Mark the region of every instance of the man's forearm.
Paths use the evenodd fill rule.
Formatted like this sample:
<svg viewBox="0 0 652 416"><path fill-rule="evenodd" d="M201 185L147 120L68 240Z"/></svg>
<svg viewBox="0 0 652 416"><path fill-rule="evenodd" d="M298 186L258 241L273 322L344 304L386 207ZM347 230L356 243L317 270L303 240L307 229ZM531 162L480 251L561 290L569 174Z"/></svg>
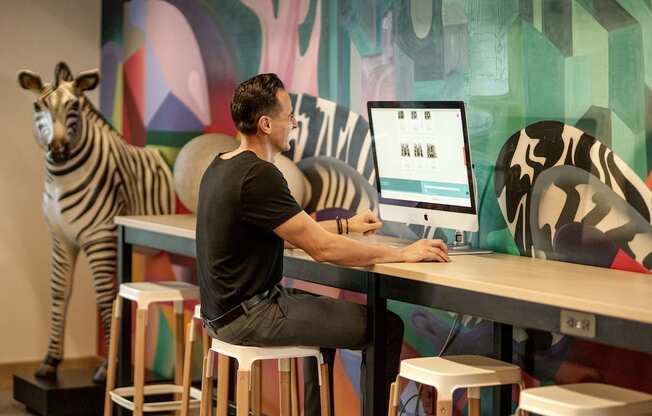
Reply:
<svg viewBox="0 0 652 416"><path fill-rule="evenodd" d="M400 249L383 245L371 244L365 244L343 236L337 235L332 235L321 250L320 260L346 266L366 266L378 263L387 263L404 261L402 253Z"/></svg>

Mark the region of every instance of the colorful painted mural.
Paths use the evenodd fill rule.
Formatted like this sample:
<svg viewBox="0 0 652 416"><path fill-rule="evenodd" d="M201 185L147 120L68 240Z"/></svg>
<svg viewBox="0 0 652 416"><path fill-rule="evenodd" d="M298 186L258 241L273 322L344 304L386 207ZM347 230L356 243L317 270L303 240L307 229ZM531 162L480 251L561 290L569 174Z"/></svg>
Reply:
<svg viewBox="0 0 652 416"><path fill-rule="evenodd" d="M207 131L235 135L228 106L235 84L259 72L277 72L291 93L300 128L294 131L295 144L287 156L296 161L319 195L312 194L307 210L323 219L360 206L374 206L373 180L366 109L366 100L465 100L479 193L480 232L471 236L478 245L502 252L648 272L652 269L650 212L652 180L652 0L229 0L103 0L101 110L130 143L161 149L171 166L182 144ZM516 328L514 336L515 360L526 372L529 385L596 380L652 392L652 360L650 356L557 335ZM390 301L390 308L400 314L407 325L403 357L437 354L455 319L448 313ZM340 351L336 366L336 414L356 414L358 409L359 352ZM163 375L170 374L173 360L170 328L171 310L165 307L151 311L149 366ZM194 280L192 260L161 255L137 257L134 278ZM466 316L447 353L490 353L492 323ZM363 197L356 204L327 192L335 187L328 177L352 177L351 184ZM433 414L433 392L423 389L420 401L412 400L405 413ZM412 227L407 231L420 236L450 236L450 231ZM276 390L265 389L264 408L275 409ZM328 289L312 287L322 293L355 300L357 296ZM410 382L400 394L404 402L417 391ZM465 406L462 395L456 401L457 412ZM489 415L490 400L484 400L483 414Z"/></svg>

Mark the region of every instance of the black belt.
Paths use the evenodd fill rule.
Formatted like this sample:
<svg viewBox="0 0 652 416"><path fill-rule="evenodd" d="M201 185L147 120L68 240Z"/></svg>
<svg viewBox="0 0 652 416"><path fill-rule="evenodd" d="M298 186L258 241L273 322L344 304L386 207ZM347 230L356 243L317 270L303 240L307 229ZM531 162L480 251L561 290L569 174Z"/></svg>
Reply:
<svg viewBox="0 0 652 416"><path fill-rule="evenodd" d="M237 305L218 317L210 320L204 317L203 319L204 326L208 326L216 330L227 325L242 315L248 313L248 311L264 300L268 298L277 291L282 290L275 286L274 288L253 296Z"/></svg>

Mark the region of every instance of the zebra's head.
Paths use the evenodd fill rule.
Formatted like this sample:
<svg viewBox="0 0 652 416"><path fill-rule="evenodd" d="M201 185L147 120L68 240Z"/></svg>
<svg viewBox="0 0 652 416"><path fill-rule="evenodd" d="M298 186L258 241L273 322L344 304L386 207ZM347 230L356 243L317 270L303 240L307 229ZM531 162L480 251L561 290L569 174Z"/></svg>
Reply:
<svg viewBox="0 0 652 416"><path fill-rule="evenodd" d="M80 120L80 111L85 100L84 91L95 89L99 82L99 70L84 71L74 78L70 69L63 61L56 65L55 70L54 82L43 84L40 77L31 71L24 70L19 72L18 77L19 85L24 89L32 91L36 96L34 103L34 132L37 142L45 151L48 162L58 164L66 162L69 158L72 150L79 141L81 131Z"/></svg>

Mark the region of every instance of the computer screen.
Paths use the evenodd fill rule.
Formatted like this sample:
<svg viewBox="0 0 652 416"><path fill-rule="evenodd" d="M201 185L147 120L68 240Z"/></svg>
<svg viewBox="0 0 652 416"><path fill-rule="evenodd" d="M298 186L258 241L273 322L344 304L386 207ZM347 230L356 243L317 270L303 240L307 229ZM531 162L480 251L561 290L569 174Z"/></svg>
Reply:
<svg viewBox="0 0 652 416"><path fill-rule="evenodd" d="M368 106L370 126L372 134L378 187L382 204L394 205L475 214L475 204L472 173L463 102L370 102Z"/></svg>

